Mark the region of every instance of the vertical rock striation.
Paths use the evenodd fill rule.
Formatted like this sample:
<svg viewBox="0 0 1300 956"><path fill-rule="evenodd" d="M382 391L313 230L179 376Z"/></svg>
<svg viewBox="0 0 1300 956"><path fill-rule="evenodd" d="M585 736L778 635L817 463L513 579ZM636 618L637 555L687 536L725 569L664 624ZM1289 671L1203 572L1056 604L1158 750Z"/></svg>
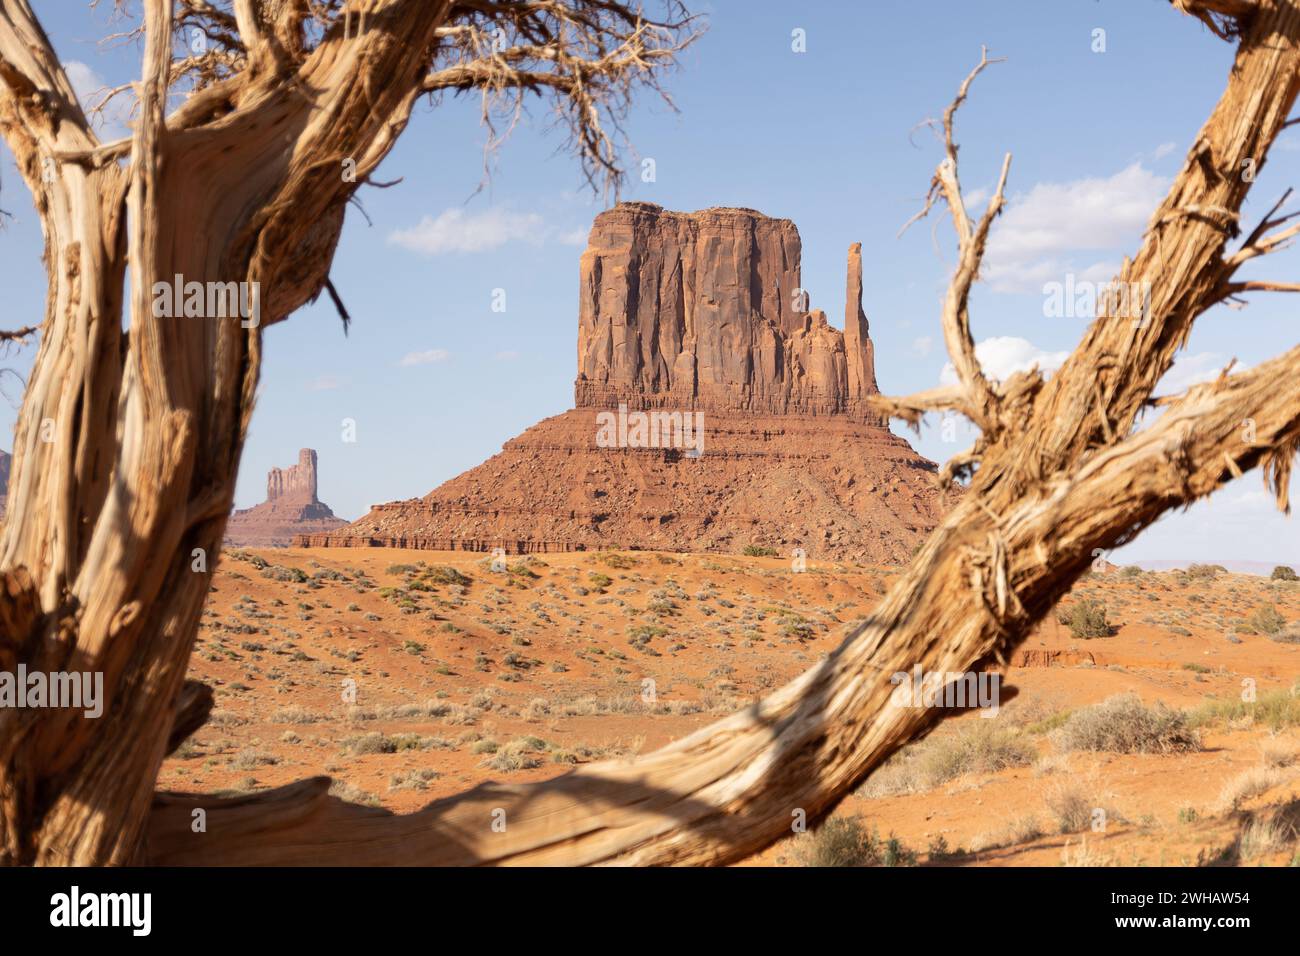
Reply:
<svg viewBox="0 0 1300 956"><path fill-rule="evenodd" d="M577 380L574 399L577 407L610 407L623 402L634 408L677 408L769 414L846 415L858 421L881 422L863 399L875 392L874 373L867 375L872 347L859 303L851 333L832 328L821 310L810 310L808 293L800 286L801 242L795 224L747 209L715 208L692 213L670 212L650 203L623 203L597 216L581 261ZM861 295L861 257L857 261L858 303Z"/></svg>

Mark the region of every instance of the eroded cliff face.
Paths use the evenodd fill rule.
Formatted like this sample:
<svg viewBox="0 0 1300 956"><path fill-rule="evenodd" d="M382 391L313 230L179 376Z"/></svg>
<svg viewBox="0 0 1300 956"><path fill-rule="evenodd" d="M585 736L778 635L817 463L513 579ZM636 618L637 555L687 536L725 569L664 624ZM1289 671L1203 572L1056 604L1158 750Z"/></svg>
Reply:
<svg viewBox="0 0 1300 956"><path fill-rule="evenodd" d="M623 203L597 216L581 264L576 406L606 408L625 402L633 407L814 415L843 414L859 421L880 421L863 399L876 392L872 348L861 304L861 265L857 257L856 297L848 304L853 320L843 332L830 326L823 312L809 309L809 296L800 286L801 241L795 224L747 209L715 208L692 213L670 212L650 203ZM855 252L850 252L849 290L853 293Z"/></svg>
<svg viewBox="0 0 1300 956"><path fill-rule="evenodd" d="M834 329L800 290L800 238L793 223L739 208L674 214L652 204L626 203L598 215L581 261L576 408L541 422L505 444L501 453L419 498L375 505L366 516L335 532L299 534L294 543L314 547L392 547L522 553L607 548L739 552L752 544L812 558L897 563L907 559L948 506L935 484L936 467L891 432L865 401L877 392L872 343L861 302L863 279L859 245L849 248L845 330ZM651 425L639 431L629 426L632 415ZM622 423L611 442L611 417Z"/></svg>
<svg viewBox="0 0 1300 956"><path fill-rule="evenodd" d="M312 449L300 449L298 463L285 469L273 468L268 472L267 491L267 501L272 502L282 498L286 502L317 503L317 453Z"/></svg>
<svg viewBox="0 0 1300 956"><path fill-rule="evenodd" d="M328 532L345 525L345 521L335 516L331 509L317 498L317 453L312 449L300 449L297 464L284 468L273 468L268 472L266 501L251 508L235 511L228 520L224 542L234 546L276 547L289 545L295 535Z"/></svg>

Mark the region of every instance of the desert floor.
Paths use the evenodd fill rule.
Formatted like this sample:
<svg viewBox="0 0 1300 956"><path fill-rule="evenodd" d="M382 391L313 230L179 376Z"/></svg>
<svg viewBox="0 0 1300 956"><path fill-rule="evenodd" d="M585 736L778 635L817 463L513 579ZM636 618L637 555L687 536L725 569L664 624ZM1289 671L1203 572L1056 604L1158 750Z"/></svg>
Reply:
<svg viewBox="0 0 1300 956"><path fill-rule="evenodd" d="M405 812L490 779L520 782L550 778L577 764L647 752L747 704L817 662L879 600L897 569L810 562L801 574L781 558L601 552L509 558L501 571L481 554L380 549L234 549L222 556L189 675L215 687L218 702L209 722L164 763L161 788L197 792L256 790L326 773L342 798ZM1053 616L1022 647L1004 674L1002 707L994 719L962 713L895 757L841 804L824 835L794 835L747 862L762 866L842 860L835 847L860 847L869 833L881 840L848 859L937 865L1300 864L1300 639L1276 622L1300 620L1300 584L1226 573L1144 572L1114 568L1082 580L1060 610L1088 598L1104 604L1112 635L1081 640Z"/></svg>

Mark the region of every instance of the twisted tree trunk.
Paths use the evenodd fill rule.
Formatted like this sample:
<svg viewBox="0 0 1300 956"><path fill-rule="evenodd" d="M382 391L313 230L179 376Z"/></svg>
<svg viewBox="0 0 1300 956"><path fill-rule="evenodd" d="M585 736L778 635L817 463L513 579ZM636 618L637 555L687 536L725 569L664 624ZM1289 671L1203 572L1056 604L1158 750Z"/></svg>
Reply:
<svg viewBox="0 0 1300 956"><path fill-rule="evenodd" d="M953 215L960 257L941 320L961 385L879 404L910 420L929 408L959 409L982 427L980 442L945 471L974 470L971 487L876 611L830 658L766 699L671 746L631 761L595 764L540 785L483 787L402 818L329 799L320 780L236 800L152 794L162 756L200 722L211 697L182 681L227 514L257 382L261 327L286 316L322 288L349 195L390 149L421 90L560 88L570 100L584 154L608 163L604 133L591 123L603 77L625 85L665 51L646 48L644 21L627 13L616 49L597 44L587 61L528 17L580 31L624 9L605 0L543 0L517 5L391 0L323 5L337 16L309 51L295 4L235 0L233 15L207 4L177 7L232 40L222 59L195 61L204 84L166 119L162 107L173 77L171 0L147 0L141 118L131 142L98 145L26 0L0 0L0 122L43 218L50 291L42 344L17 432L9 518L0 535L0 669L102 671L108 700L101 720L54 709L0 712L0 863L729 863L786 835L797 813L815 822L890 754L932 725L939 711L889 706L896 671L961 672L1007 656L1091 562L1094 550L1122 544L1169 509L1194 500L1255 465L1267 466L1281 503L1300 434L1300 350L1190 392L1141 433L1132 427L1198 314L1225 298L1261 285L1236 281L1235 270L1296 232L1268 219L1229 255L1250 181L1300 90L1300 0L1177 0L1177 5L1240 41L1227 88L1121 279L1150 287L1146 321L1103 314L1050 383L1030 372L1000 385L986 380L975 357L967 304L991 224L1001 208L1009 160L991 206L973 222L960 192L952 121L984 59L945 116L947 156L932 184ZM179 274L186 281L259 283L262 321L155 316L151 290ZM443 42L478 51L491 15L514 25L522 44L427 73ZM119 298L130 258L130 336L121 331ZM191 830L192 809L208 811L206 832ZM523 69L519 63L559 65L560 73Z"/></svg>

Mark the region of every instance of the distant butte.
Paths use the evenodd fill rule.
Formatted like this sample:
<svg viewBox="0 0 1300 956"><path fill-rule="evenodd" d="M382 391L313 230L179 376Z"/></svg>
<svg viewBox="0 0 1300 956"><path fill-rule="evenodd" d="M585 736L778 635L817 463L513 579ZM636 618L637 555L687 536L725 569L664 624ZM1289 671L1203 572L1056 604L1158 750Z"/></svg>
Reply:
<svg viewBox="0 0 1300 956"><path fill-rule="evenodd" d="M936 523L943 506L933 478L937 467L892 433L868 400L877 393L874 348L863 308L860 245L849 247L845 330L834 329L801 288L801 241L794 223L746 209L718 208L682 214L641 202L621 204L598 215L581 259L575 409L543 421L506 443L501 453L419 498L375 506L361 519L337 531L298 535L294 544L321 547L381 546L519 553L613 548L737 552L752 544L788 554L800 546L811 559L905 560ZM703 425L703 441L682 428Z"/></svg>
<svg viewBox="0 0 1300 956"><path fill-rule="evenodd" d="M225 539L227 545L258 547L281 547L290 545L295 535L327 532L348 524L317 498L317 453L312 449L300 449L298 464L285 468L272 468L267 476L267 501L251 508L233 512L228 521Z"/></svg>

